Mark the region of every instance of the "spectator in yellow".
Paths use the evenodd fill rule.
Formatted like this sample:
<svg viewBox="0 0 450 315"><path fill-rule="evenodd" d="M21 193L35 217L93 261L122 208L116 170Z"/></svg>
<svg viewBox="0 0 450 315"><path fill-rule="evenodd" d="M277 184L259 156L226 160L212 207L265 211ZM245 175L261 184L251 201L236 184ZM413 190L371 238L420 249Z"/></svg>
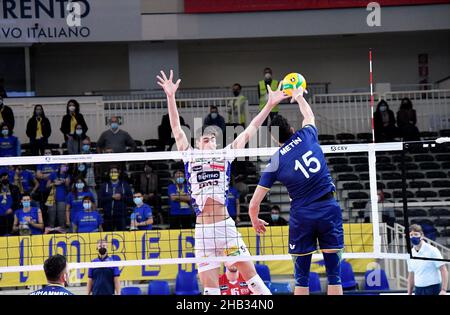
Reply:
<svg viewBox="0 0 450 315"><path fill-rule="evenodd" d="M228 123L236 125L242 125L244 128L246 125L248 107L248 101L247 97L241 94L242 87L239 83L235 83L232 87L232 91L235 98L230 103L228 107Z"/></svg>
<svg viewBox="0 0 450 315"><path fill-rule="evenodd" d="M267 85L270 86L273 91L277 90L278 88L279 83L278 81L273 79L272 76L272 69L268 67L264 69L264 80L259 81L258 87L259 103L259 111L260 109L260 112L267 102L268 93L267 90ZM278 114L279 110L279 106L277 104L272 110L269 115L270 119L272 120L274 116ZM263 125L267 125L268 120L266 117L266 119L263 124Z"/></svg>

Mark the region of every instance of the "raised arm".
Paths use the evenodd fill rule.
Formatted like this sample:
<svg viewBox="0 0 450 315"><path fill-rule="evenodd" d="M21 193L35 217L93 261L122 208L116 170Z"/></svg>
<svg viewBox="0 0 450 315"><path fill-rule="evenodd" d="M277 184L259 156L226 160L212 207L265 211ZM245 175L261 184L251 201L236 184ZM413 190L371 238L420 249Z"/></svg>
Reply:
<svg viewBox="0 0 450 315"><path fill-rule="evenodd" d="M261 186L257 186L249 205L249 214L252 224L253 228L255 229L256 233L261 234L265 233L266 229L265 225L269 224L263 220L258 218L260 210L260 207L261 203L269 190Z"/></svg>
<svg viewBox="0 0 450 315"><path fill-rule="evenodd" d="M158 81L157 84L162 87L166 95L167 99L169 116L171 128L174 135L177 146L178 151L186 151L189 147L189 142L184 132L181 127L180 120L176 104L175 94L182 79L178 79L176 83L173 83L173 70L170 70L170 75L168 80L165 73L161 70L161 76L157 76Z"/></svg>
<svg viewBox="0 0 450 315"><path fill-rule="evenodd" d="M304 90L301 86L299 89L294 89L292 94L293 96L291 100L291 104L295 101L298 103L300 111L304 117L302 127L303 127L307 125L315 125L315 119L314 114L310 106L303 96Z"/></svg>
<svg viewBox="0 0 450 315"><path fill-rule="evenodd" d="M276 91L271 90L270 86L267 86L268 94L268 99L267 103L264 107L258 114L251 122L247 128L235 139L231 145L232 148L237 149L245 148L245 146L252 137L257 131L274 107L278 105L282 100L289 98L289 97L285 92L281 90L281 83Z"/></svg>

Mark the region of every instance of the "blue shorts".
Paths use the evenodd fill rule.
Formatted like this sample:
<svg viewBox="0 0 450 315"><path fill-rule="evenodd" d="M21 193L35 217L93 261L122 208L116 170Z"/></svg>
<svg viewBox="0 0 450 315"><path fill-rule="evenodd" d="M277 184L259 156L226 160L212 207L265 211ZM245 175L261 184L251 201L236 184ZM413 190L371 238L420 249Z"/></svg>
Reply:
<svg viewBox="0 0 450 315"><path fill-rule="evenodd" d="M320 249L340 249L344 248L344 239L342 221L342 211L335 199L331 199L323 201L316 202L304 207L292 207L289 222L289 254L296 255L305 255L313 252L317 250L317 242L319 244Z"/></svg>

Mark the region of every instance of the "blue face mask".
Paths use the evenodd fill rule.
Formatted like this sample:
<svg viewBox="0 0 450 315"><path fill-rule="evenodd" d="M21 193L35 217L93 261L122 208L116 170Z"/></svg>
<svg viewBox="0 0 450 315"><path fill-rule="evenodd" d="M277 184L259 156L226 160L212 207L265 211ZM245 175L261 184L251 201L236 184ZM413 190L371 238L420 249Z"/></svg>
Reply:
<svg viewBox="0 0 450 315"><path fill-rule="evenodd" d="M83 134L83 130L81 129L76 129L76 135L77 135L79 136Z"/></svg>
<svg viewBox="0 0 450 315"><path fill-rule="evenodd" d="M421 237L410 237L411 243L415 246L419 245L421 241Z"/></svg>
<svg viewBox="0 0 450 315"><path fill-rule="evenodd" d="M176 177L176 182L179 184L183 184L184 182L184 178L182 177L178 177L177 179Z"/></svg>
<svg viewBox="0 0 450 315"><path fill-rule="evenodd" d="M29 208L31 204L31 202L29 201L23 201L22 203L24 208Z"/></svg>
<svg viewBox="0 0 450 315"><path fill-rule="evenodd" d="M111 129L116 130L117 130L119 126L118 123L111 123Z"/></svg>
<svg viewBox="0 0 450 315"><path fill-rule="evenodd" d="M85 169L86 168L84 164L82 164L78 166L78 170L81 172L83 172Z"/></svg>
<svg viewBox="0 0 450 315"><path fill-rule="evenodd" d="M76 187L78 190L82 190L84 187L84 183L76 183Z"/></svg>
<svg viewBox="0 0 450 315"><path fill-rule="evenodd" d="M86 144L82 146L83 153L84 152L90 152L90 145L86 145Z"/></svg>
<svg viewBox="0 0 450 315"><path fill-rule="evenodd" d="M8 136L9 134L9 130L3 129L2 132L3 137L4 136Z"/></svg>
<svg viewBox="0 0 450 315"><path fill-rule="evenodd" d="M83 203L83 207L85 210L89 210L91 207L91 203L90 202L88 203Z"/></svg>
<svg viewBox="0 0 450 315"><path fill-rule="evenodd" d="M218 116L218 114L216 113L211 113L211 117L212 119L216 119Z"/></svg>
<svg viewBox="0 0 450 315"><path fill-rule="evenodd" d="M133 199L134 203L137 205L141 205L142 203L142 198L138 197L137 197Z"/></svg>
<svg viewBox="0 0 450 315"><path fill-rule="evenodd" d="M279 215L277 214L271 214L272 221L277 221L279 219Z"/></svg>

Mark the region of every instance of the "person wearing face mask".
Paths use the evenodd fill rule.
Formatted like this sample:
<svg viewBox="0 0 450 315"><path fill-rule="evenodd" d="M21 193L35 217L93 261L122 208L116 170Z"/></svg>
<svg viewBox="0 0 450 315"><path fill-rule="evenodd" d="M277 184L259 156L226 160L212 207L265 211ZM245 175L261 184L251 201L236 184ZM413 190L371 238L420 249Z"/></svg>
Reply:
<svg viewBox="0 0 450 315"><path fill-rule="evenodd" d="M120 271L118 267L108 267L104 268L90 268L88 272L87 295L120 295ZM98 258L96 258L91 262L104 262L113 261L112 257L108 256L108 243L104 240L99 240L97 243Z"/></svg>
<svg viewBox="0 0 450 315"><path fill-rule="evenodd" d="M47 183L47 187L50 191L46 202L48 209L48 224L50 228L59 227L60 229L64 229L66 225L66 197L70 189L70 185L71 177L69 173L69 168L67 164L62 164L57 170L49 175Z"/></svg>
<svg viewBox="0 0 450 315"><path fill-rule="evenodd" d="M127 147L130 147L130 151L135 151L136 145L133 139L128 132L121 129L119 125L119 119L113 115L110 120L110 128L102 133L99 138L97 142L97 149L98 153L102 153L106 147L112 148L114 153L123 153L127 151Z"/></svg>
<svg viewBox="0 0 450 315"><path fill-rule="evenodd" d="M2 123L0 126L1 133L0 138L0 157L13 157L20 156L21 154L21 147L20 142L18 138L12 135L12 131L11 131L6 123Z"/></svg>
<svg viewBox="0 0 450 315"><path fill-rule="evenodd" d="M123 231L126 229L127 207L132 204L132 193L130 185L125 181L120 178L120 173L118 167L114 166L110 168L109 175L110 179L102 185L98 193L99 204L99 208L103 208L104 212L104 231Z"/></svg>
<svg viewBox="0 0 450 315"><path fill-rule="evenodd" d="M38 190L39 198L37 198L41 205L41 209L45 212L45 203L47 199L51 189L47 187L49 177L53 172L57 172L61 164L39 164L36 168L36 178L39 183L39 188ZM52 155L52 150L48 148L44 148L44 156L48 156L48 157Z"/></svg>
<svg viewBox="0 0 450 315"><path fill-rule="evenodd" d="M67 194L66 199L66 226L70 228L73 232L74 225L74 221L77 217L80 212L83 211L83 199L88 196L94 204L95 202L95 198L92 192L88 188L84 179L80 177L78 177L72 187L72 191Z"/></svg>
<svg viewBox="0 0 450 315"><path fill-rule="evenodd" d="M143 194L144 202L152 207L154 211L153 215L155 216L155 224L163 224L163 219L161 213L161 198L159 194L159 181L158 176L153 170L150 164L146 164L144 168L144 172L139 175L134 183L134 187L136 187Z"/></svg>
<svg viewBox="0 0 450 315"><path fill-rule="evenodd" d="M219 281L221 295L251 295L251 291L248 287L248 285L239 272L236 266L232 265L227 267L224 274L220 276Z"/></svg>
<svg viewBox="0 0 450 315"><path fill-rule="evenodd" d="M389 108L388 104L385 100L381 100L378 104L374 116L375 142L392 142L398 133L397 127L395 126L396 122L394 114Z"/></svg>
<svg viewBox="0 0 450 315"><path fill-rule="evenodd" d="M171 229L183 229L192 228L193 220L191 206L190 208L191 196L190 198L188 187L185 182L185 175L183 171L179 170L174 175L174 184L169 185L168 187L169 203L170 207L169 212L169 223Z"/></svg>
<svg viewBox="0 0 450 315"><path fill-rule="evenodd" d="M271 226L283 226L288 225L288 223L284 218L280 216L280 210L279 206L275 205L273 205L271 209L270 218L268 221L270 227Z"/></svg>
<svg viewBox="0 0 450 315"><path fill-rule="evenodd" d="M130 220L130 230L151 230L152 228L153 221L152 208L148 205L144 203L143 196L141 192L135 192L133 196L133 200L135 207L131 215Z"/></svg>
<svg viewBox="0 0 450 315"><path fill-rule="evenodd" d="M19 232L20 235L38 235L43 233L44 226L42 214L41 210L39 208L30 206L32 200L30 194L26 193L22 197L21 204L22 202L22 208L16 211L14 214L13 232Z"/></svg>
<svg viewBox="0 0 450 315"><path fill-rule="evenodd" d="M68 101L66 109L66 113L63 117L61 124L60 131L63 133L65 141L72 137L76 134L76 126L81 125L83 131L83 135L87 133L88 128L83 115L80 112L80 104L75 100L73 99Z"/></svg>
<svg viewBox="0 0 450 315"><path fill-rule="evenodd" d="M89 189L94 195L97 200L96 185L97 187L95 175L96 174L95 169L95 163L81 163L77 165L76 170L77 177L80 176L84 177L87 185ZM89 137L86 137L81 144L81 154L92 154L91 148L91 141Z"/></svg>
<svg viewBox="0 0 450 315"><path fill-rule="evenodd" d="M0 124L4 123L8 126L11 131L13 131L15 126L15 121L14 114L10 106L5 105L4 102L3 97L0 96Z"/></svg>
<svg viewBox="0 0 450 315"><path fill-rule="evenodd" d="M75 295L65 288L69 280L68 271L67 261L65 257L59 254L49 257L44 263L44 270L46 277L47 281L47 285L43 288L30 293L30 295Z"/></svg>
<svg viewBox="0 0 450 315"><path fill-rule="evenodd" d="M75 134L70 137L67 142L67 146L68 154L79 154L83 153L83 144L82 144L85 139L89 137L85 134L83 128L81 124L77 124L75 130Z"/></svg>
<svg viewBox="0 0 450 315"><path fill-rule="evenodd" d="M403 141L420 141L420 133L416 125L417 121L416 111L413 108L412 101L408 98L402 98L400 108L397 114L397 123L399 130L400 135L403 139Z"/></svg>
<svg viewBox="0 0 450 315"><path fill-rule="evenodd" d="M264 76L264 79L259 81L258 84L259 107L260 112L263 109L266 104L268 100L268 96L267 87L268 85L271 89L273 91L277 90L279 86L279 82L278 81L273 79L272 74L272 69L268 67L266 68L265 68L263 72ZM277 104L272 110L269 115L269 116L271 120L274 116L278 114L279 110L279 106ZM268 123L268 119L267 117L263 123L264 127Z"/></svg>
<svg viewBox="0 0 450 315"><path fill-rule="evenodd" d="M228 105L228 123L235 125L242 125L245 129L248 113L248 98L241 94L242 87L239 83L235 83L232 87L232 91L233 95L236 99L232 100Z"/></svg>
<svg viewBox="0 0 450 315"><path fill-rule="evenodd" d="M11 231L13 220L13 211L19 208L20 202L20 193L18 187L9 183L9 178L7 170L3 170L0 174L0 236L8 235Z"/></svg>
<svg viewBox="0 0 450 315"><path fill-rule="evenodd" d="M99 212L95 209L95 205L91 197L87 196L83 198L83 210L79 212L73 223L74 225L74 232L80 233L103 232L102 223L103 225L103 220Z"/></svg>
<svg viewBox="0 0 450 315"><path fill-rule="evenodd" d="M446 295L448 282L448 271L444 261L442 261L443 257L437 248L431 245L424 240L424 234L421 226L416 224L410 225L409 234L412 247L411 252L413 257L433 259L441 259L441 260L407 259L408 274L408 280L407 289L408 295L412 295L413 291L417 295Z"/></svg>
<svg viewBox="0 0 450 315"><path fill-rule="evenodd" d="M225 127L226 129L225 119L220 115L218 111L218 107L214 105L213 105L211 106L210 107L210 112L205 118L203 124L205 127L210 126L215 126L219 127L222 131L222 135L225 135Z"/></svg>
<svg viewBox="0 0 450 315"><path fill-rule="evenodd" d="M26 134L29 139L31 153L33 156L42 155L44 154L44 151L48 144L48 140L51 135L51 125L49 119L45 115L42 105L35 105L34 107L33 116L28 120L26 130Z"/></svg>

